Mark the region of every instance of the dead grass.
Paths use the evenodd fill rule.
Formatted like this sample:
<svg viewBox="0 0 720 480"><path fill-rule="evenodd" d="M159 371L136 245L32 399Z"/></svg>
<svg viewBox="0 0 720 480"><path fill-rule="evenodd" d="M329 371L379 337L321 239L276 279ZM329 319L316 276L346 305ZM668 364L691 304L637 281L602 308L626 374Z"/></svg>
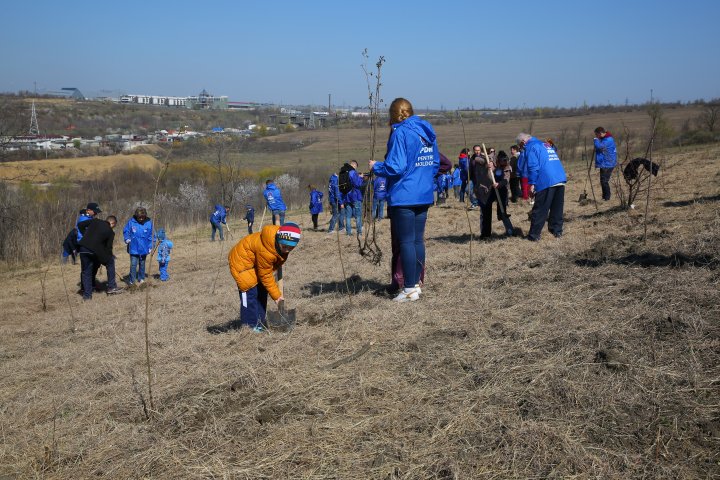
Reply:
<svg viewBox="0 0 720 480"><path fill-rule="evenodd" d="M359 258L355 238L340 237L353 294L346 295L334 235L307 231L285 270L286 298L298 311L299 325L290 333L251 334L245 330L211 336L205 328L236 318L239 297L226 265L226 247L208 241L204 226L196 270L193 231L169 232L175 243L169 283L151 282L150 324L156 410L151 421L144 420L141 404L145 390L143 329L144 295L134 292L112 297L98 295L88 304L73 296L76 333L69 333L70 315L58 266L51 266L46 281L47 312L41 308L40 276L47 265L2 273L0 372L0 478L383 478L714 478L720 475L720 306L719 147L673 152L652 199L648 240L641 242L644 208L622 213L609 204L580 206L576 201L582 189L583 166L569 166L565 237L532 243L516 238L477 242L469 262L466 215L456 203L431 209L427 231L428 277L421 302L399 305L372 293L390 278L386 260L378 267ZM527 205L510 205L512 220L527 232ZM388 223L378 225L380 247L389 256ZM368 351L352 361L328 368L369 345ZM74 285L79 268L69 266L64 272ZM124 274L129 262L120 248L119 273ZM288 218L309 225L309 216L304 212ZM214 295L210 293L218 270L220 274Z"/></svg>
<svg viewBox="0 0 720 480"><path fill-rule="evenodd" d="M140 154L126 154L103 156L96 156L76 158L5 162L0 164L0 180L6 180L16 182L26 180L36 183L50 182L62 178L74 180L93 178L109 171L116 167L131 167L148 171L160 167L160 162L147 152Z"/></svg>

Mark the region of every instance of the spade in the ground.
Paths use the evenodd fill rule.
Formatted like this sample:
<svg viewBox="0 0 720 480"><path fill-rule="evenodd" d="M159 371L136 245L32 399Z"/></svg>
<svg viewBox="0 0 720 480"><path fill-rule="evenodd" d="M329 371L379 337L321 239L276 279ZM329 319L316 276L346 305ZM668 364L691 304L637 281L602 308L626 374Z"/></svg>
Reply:
<svg viewBox="0 0 720 480"><path fill-rule="evenodd" d="M278 304L278 311L268 311L266 321L269 329L282 331L291 331L294 327L296 323L296 309L287 309L285 305L285 301L281 300Z"/></svg>

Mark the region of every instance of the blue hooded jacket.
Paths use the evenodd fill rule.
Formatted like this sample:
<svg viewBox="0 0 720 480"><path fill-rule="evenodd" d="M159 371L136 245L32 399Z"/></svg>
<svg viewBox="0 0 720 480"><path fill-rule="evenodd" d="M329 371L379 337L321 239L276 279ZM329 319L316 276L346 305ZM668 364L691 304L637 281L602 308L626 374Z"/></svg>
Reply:
<svg viewBox="0 0 720 480"><path fill-rule="evenodd" d="M521 175L527 177L529 185L534 185L536 193L558 184L568 182L564 169L558 156L554 148L550 144L545 143L534 137L531 137L520 156L518 160L518 170Z"/></svg>
<svg viewBox="0 0 720 480"><path fill-rule="evenodd" d="M226 211L223 205L219 204L215 204L215 211L211 214L210 219L211 223L216 226L220 226L220 224L226 224Z"/></svg>
<svg viewBox="0 0 720 480"><path fill-rule="evenodd" d="M468 181L469 173L469 160L466 154L465 156L460 156L458 161L460 172L461 184Z"/></svg>
<svg viewBox="0 0 720 480"><path fill-rule="evenodd" d="M452 177L452 184L454 187L457 186L461 186L462 184L461 174L461 170L458 166L453 172Z"/></svg>
<svg viewBox="0 0 720 480"><path fill-rule="evenodd" d="M434 178L440 167L440 157L434 130L430 124L416 116L411 116L403 121L392 125L392 132L388 140L385 161L374 163L373 172L377 175L387 178L388 194L388 202L390 206L407 206L430 205L434 204L433 188Z"/></svg>
<svg viewBox="0 0 720 480"><path fill-rule="evenodd" d="M158 241L157 255L157 259L159 263L164 264L170 262L170 254L173 247L173 242L167 239L164 229L160 229L157 233L156 237Z"/></svg>
<svg viewBox="0 0 720 480"><path fill-rule="evenodd" d="M266 200L268 209L271 211L279 210L280 211L284 211L287 209L282 197L280 190L275 184L271 182L271 183L266 185L263 195Z"/></svg>
<svg viewBox="0 0 720 480"><path fill-rule="evenodd" d="M595 160L595 168L612 168L616 166L617 160L616 145L612 136L608 131L602 139L594 138L594 146L596 155Z"/></svg>
<svg viewBox="0 0 720 480"><path fill-rule="evenodd" d="M341 203L342 199L341 193L339 189L339 179L337 174L333 173L329 178L328 189L328 200L330 204L336 204Z"/></svg>
<svg viewBox="0 0 720 480"><path fill-rule="evenodd" d="M87 220L91 220L93 217L90 216L85 214L86 213L81 213L78 218L75 225L75 229L77 232L77 243L81 240L83 236L78 227L79 223L80 223Z"/></svg>
<svg viewBox="0 0 720 480"><path fill-rule="evenodd" d="M373 180L374 197L379 200L385 200L387 196L387 179L383 177L377 176Z"/></svg>
<svg viewBox="0 0 720 480"><path fill-rule="evenodd" d="M147 218L141 223L133 216L126 224L123 230L123 236L126 244L128 244L128 253L132 255L146 255L150 253L153 247L153 224L151 219Z"/></svg>
<svg viewBox="0 0 720 480"><path fill-rule="evenodd" d="M364 182L363 177L359 175L355 169L351 169L349 173L349 177L352 189L344 196L344 203L362 202L363 198L363 192L361 188Z"/></svg>
<svg viewBox="0 0 720 480"><path fill-rule="evenodd" d="M310 201L309 208L311 214L320 214L323 210L323 205L322 203L323 193L317 190L318 189L313 189L310 193Z"/></svg>

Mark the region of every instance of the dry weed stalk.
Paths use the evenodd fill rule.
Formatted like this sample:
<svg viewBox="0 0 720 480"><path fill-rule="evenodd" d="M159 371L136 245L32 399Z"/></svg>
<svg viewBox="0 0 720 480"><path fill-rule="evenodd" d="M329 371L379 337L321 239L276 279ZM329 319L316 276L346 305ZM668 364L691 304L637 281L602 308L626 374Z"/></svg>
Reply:
<svg viewBox="0 0 720 480"><path fill-rule="evenodd" d="M40 278L41 290L41 301L42 311L47 311L47 303L46 284L46 280L49 270L50 266L49 265L45 268L44 272Z"/></svg>
<svg viewBox="0 0 720 480"><path fill-rule="evenodd" d="M75 332L75 321L74 312L70 298L68 289L64 273L64 262L61 262L60 268L61 272L61 277L66 298L67 303L70 311L70 318L68 327L69 327L70 332Z"/></svg>
<svg viewBox="0 0 720 480"><path fill-rule="evenodd" d="M469 185L469 158L468 161L468 170L466 171L467 179L466 183L465 202L464 208L468 224L470 234L469 251L469 260L468 265L472 265L472 260L473 258L472 253L473 235L473 231L469 214L469 201L470 197L469 193L467 189ZM465 127L463 118L461 113L457 111L458 116L460 119L461 124L463 133L464 147L462 148L467 149L467 141Z"/></svg>
<svg viewBox="0 0 720 480"><path fill-rule="evenodd" d="M586 182L590 184L591 194L592 194L593 202L597 212L599 211L599 207L596 198L594 190L594 185L591 176L591 170L594 163L596 153L593 145L593 154L591 160L587 155L587 139L585 139L583 156L584 156L586 160L587 170L587 178ZM584 194L586 197L586 190Z"/></svg>

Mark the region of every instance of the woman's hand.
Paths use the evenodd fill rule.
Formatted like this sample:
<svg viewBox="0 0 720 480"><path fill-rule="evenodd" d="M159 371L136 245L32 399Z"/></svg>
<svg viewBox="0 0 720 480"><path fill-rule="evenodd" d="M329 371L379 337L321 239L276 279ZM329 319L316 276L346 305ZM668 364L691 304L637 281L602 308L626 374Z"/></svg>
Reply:
<svg viewBox="0 0 720 480"><path fill-rule="evenodd" d="M375 163L378 163L374 160L369 160L368 164L371 171L373 168Z"/></svg>

